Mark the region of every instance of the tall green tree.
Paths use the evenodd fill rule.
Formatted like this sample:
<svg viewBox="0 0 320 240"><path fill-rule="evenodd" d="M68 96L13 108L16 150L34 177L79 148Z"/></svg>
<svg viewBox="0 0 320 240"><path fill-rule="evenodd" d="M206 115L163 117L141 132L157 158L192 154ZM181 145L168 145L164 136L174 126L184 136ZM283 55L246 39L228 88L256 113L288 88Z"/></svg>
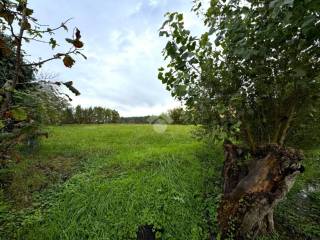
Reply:
<svg viewBox="0 0 320 240"><path fill-rule="evenodd" d="M70 107L68 107L64 110L62 118L62 123L71 124L71 123L75 123L75 120L73 114L73 109Z"/></svg>
<svg viewBox="0 0 320 240"><path fill-rule="evenodd" d="M82 109L80 105L77 105L75 109L74 118L77 124L78 123L80 124L83 123L83 116Z"/></svg>
<svg viewBox="0 0 320 240"><path fill-rule="evenodd" d="M120 120L120 115L116 110L112 110L111 113L111 122L114 123L118 123Z"/></svg>
<svg viewBox="0 0 320 240"><path fill-rule="evenodd" d="M176 124L182 124L186 123L186 117L185 112L183 108L175 108L168 111L168 113L169 117L171 118L173 122L171 123Z"/></svg>
<svg viewBox="0 0 320 240"><path fill-rule="evenodd" d="M224 181L223 196L219 209L218 220L223 240L229 237L237 239L253 238L262 233L274 231L273 210L277 203L283 199L293 184L298 173L303 170L300 162L302 158L301 152L287 147L287 136L290 131L301 127L301 123L305 116L319 111L320 83L320 2L307 0L240 0L212 0L208 9L203 9L201 1L196 0L193 10L203 17L207 31L200 36L193 36L184 26L183 14L169 12L159 35L170 38L163 52L165 59L169 61L167 67L159 69L159 79L164 83L174 96L183 101L191 109L198 113L199 118L209 129L214 129L216 133L241 142L243 147L236 146L227 140L224 145L226 156L223 172Z"/></svg>

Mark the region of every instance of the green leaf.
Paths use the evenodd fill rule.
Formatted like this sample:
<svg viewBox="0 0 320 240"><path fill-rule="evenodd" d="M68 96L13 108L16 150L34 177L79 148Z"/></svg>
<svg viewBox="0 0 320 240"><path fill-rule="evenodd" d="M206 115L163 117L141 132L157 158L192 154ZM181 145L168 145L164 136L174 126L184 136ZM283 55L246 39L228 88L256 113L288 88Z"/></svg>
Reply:
<svg viewBox="0 0 320 240"><path fill-rule="evenodd" d="M182 21L183 19L183 14L178 14L177 17L178 21Z"/></svg>
<svg viewBox="0 0 320 240"><path fill-rule="evenodd" d="M165 80L165 79L162 72L159 72L158 75L158 79L162 81L164 84Z"/></svg>
<svg viewBox="0 0 320 240"><path fill-rule="evenodd" d="M11 111L11 112L14 119L18 121L23 121L27 119L27 114L25 110L21 108L16 108Z"/></svg>
<svg viewBox="0 0 320 240"><path fill-rule="evenodd" d="M200 42L200 46L201 48L205 47L209 40L209 35L210 34L206 33L202 35Z"/></svg>
<svg viewBox="0 0 320 240"><path fill-rule="evenodd" d="M187 86L185 85L180 85L176 87L176 92L177 96L184 96L186 94L187 90Z"/></svg>
<svg viewBox="0 0 320 240"><path fill-rule="evenodd" d="M71 44L73 44L74 40L69 38L64 39L67 40L65 41Z"/></svg>
<svg viewBox="0 0 320 240"><path fill-rule="evenodd" d="M26 16L28 16L32 15L34 11L32 10L34 9L26 8L25 12L26 10Z"/></svg>
<svg viewBox="0 0 320 240"><path fill-rule="evenodd" d="M174 43L170 42L168 42L166 46L166 48L168 55L172 56L176 54L176 45Z"/></svg>
<svg viewBox="0 0 320 240"><path fill-rule="evenodd" d="M159 36L161 37L165 35L167 37L169 37L169 33L166 31L163 30L159 32Z"/></svg>
<svg viewBox="0 0 320 240"><path fill-rule="evenodd" d="M298 68L294 70L296 74L295 75L295 76L300 77L304 77L306 74L305 70L301 68Z"/></svg>
<svg viewBox="0 0 320 240"><path fill-rule="evenodd" d="M303 25L302 23L301 28L305 28L312 24L316 19L316 17L312 15L305 17L304 20Z"/></svg>
<svg viewBox="0 0 320 240"><path fill-rule="evenodd" d="M5 125L1 119L0 121L0 129L4 128L5 126Z"/></svg>
<svg viewBox="0 0 320 240"><path fill-rule="evenodd" d="M53 50L57 45L57 43L55 39L51 38L50 39L49 43L51 46Z"/></svg>
<svg viewBox="0 0 320 240"><path fill-rule="evenodd" d="M63 23L61 25L62 29L63 27L65 31L69 31L68 30L67 26Z"/></svg>
<svg viewBox="0 0 320 240"><path fill-rule="evenodd" d="M75 52L80 55L86 60L87 60L87 56L85 56L82 52L78 51Z"/></svg>

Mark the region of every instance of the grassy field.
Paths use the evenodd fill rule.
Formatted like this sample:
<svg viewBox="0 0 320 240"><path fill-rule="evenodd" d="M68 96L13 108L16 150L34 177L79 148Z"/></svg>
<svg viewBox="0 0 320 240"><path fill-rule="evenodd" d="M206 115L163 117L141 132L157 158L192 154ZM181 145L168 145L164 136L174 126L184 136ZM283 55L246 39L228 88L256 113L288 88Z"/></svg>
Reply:
<svg viewBox="0 0 320 240"><path fill-rule="evenodd" d="M21 174L16 176L10 189L18 206L25 207L29 204L37 206L28 214L24 208L21 223L8 223L6 228L10 230L15 238L26 239L135 239L138 226L148 224L153 224L155 228L160 230L164 239L204 239L203 203L202 199L203 183L203 174L201 164L197 157L197 152L201 149L201 144L193 139L190 132L191 127L185 126L170 126L165 133L156 133L151 126L141 125L86 125L78 126L54 127L49 129L50 137L44 141L38 153L29 157L38 163L30 169L22 164L16 171L20 170ZM57 183L44 171L56 168L57 175L76 173L62 185ZM29 194L33 192L26 200L21 194ZM42 188L51 189L42 191L42 194L37 194ZM39 164L46 160L43 169ZM48 166L48 158L52 166ZM25 174L27 168L30 175ZM44 202L45 206L41 207Z"/></svg>
<svg viewBox="0 0 320 240"><path fill-rule="evenodd" d="M215 218L221 183L220 173L223 157L220 147L210 147L194 139L191 133L194 127L188 126L171 126L163 133L158 133L149 125L73 125L69 126L49 127L50 138L43 140L40 148L33 154L25 153L21 162L0 175L4 177L11 176L10 183L6 187L6 192L0 192L0 235L2 239L106 239L114 240L121 239L136 239L137 228L142 225L153 225L157 232L158 239L181 239L200 240L207 239L210 231L215 231ZM320 235L319 225L320 199L318 185L320 181L318 153L313 151L306 162L307 171L299 178L287 201L277 208L277 226L281 233L273 239L285 239L285 233L289 232L290 238L294 235L298 239L319 239ZM208 219L212 220L208 226Z"/></svg>

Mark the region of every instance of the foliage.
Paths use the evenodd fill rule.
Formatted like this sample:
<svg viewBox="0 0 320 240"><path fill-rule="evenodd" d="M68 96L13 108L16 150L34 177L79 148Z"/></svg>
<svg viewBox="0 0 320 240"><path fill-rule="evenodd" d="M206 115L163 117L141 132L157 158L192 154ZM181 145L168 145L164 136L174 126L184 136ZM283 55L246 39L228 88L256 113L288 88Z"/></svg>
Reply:
<svg viewBox="0 0 320 240"><path fill-rule="evenodd" d="M66 67L71 67L74 63L73 55L80 55L86 58L81 52L83 45L81 38L80 30L75 28L72 35L72 39L66 39L66 42L72 46L68 51L55 53L52 57L36 62L29 62L24 56L28 54L23 50L24 44L32 41L49 44L53 50L58 44L54 37L55 32L61 29L68 30L66 25L69 20L65 21L59 26L55 28L48 27L39 23L37 19L33 17L33 9L29 8L27 0L19 0L15 1L7 0L0 0L0 54L1 58L0 63L0 136L0 159L3 167L10 160L12 153L12 147L21 142L37 136L39 132L39 118L45 119L42 115L45 111L38 111L45 106L48 108L54 101L61 97L54 91L49 91L43 88L44 84L55 86L65 86L76 95L80 94L78 90L74 87L72 81L64 82L57 81L53 82L46 79L36 79L35 74L44 64L52 60L61 59ZM47 96L51 94L51 99Z"/></svg>
<svg viewBox="0 0 320 240"><path fill-rule="evenodd" d="M288 132L287 144L291 146L303 149L317 149L319 145L320 129L320 112L318 111L312 111L308 114L306 114L298 120L300 121L296 123L298 124L297 128L291 129ZM316 106L316 109L319 109L320 106Z"/></svg>
<svg viewBox="0 0 320 240"><path fill-rule="evenodd" d="M172 118L173 124L183 124L187 123L187 117L185 112L183 108L175 108L168 111L169 118L170 116L171 120Z"/></svg>
<svg viewBox="0 0 320 240"><path fill-rule="evenodd" d="M169 61L166 69L160 67L158 76L176 98L183 100L190 109L197 113L202 122L208 126L215 127L231 136L235 136L254 149L257 144L272 143L284 144L289 128L296 129L304 116L319 109L315 108L319 101L320 80L319 65L320 50L319 15L320 5L319 1L300 0L246 1L235 0L231 1L213 0L204 14L204 23L208 30L200 36L192 36L189 30L185 29L183 15L179 13L168 13L167 18L160 31L160 36L165 36L170 38L163 52L165 59ZM200 15L202 11L201 1L196 0L193 10Z"/></svg>
<svg viewBox="0 0 320 240"><path fill-rule="evenodd" d="M43 124L54 124L61 123L63 118L64 118L64 110L71 106L70 105L69 101L58 93L57 94L56 89L51 86L45 85L45 84L39 89L38 100L39 106L35 111L38 115L37 121Z"/></svg>
<svg viewBox="0 0 320 240"><path fill-rule="evenodd" d="M66 123L68 124L72 123L87 124L100 123L98 124L109 123L117 123L120 121L120 117L119 113L115 110L109 109L110 108L96 107L82 108L79 104L75 109L68 107L63 111L62 118L62 123Z"/></svg>
<svg viewBox="0 0 320 240"><path fill-rule="evenodd" d="M8 48L12 49L14 48L14 44L11 39L7 36L5 35L1 35L0 42L0 60L0 87L3 88L8 78L9 79L13 79L14 77L14 68L16 64L16 58L15 54L11 53L7 55L3 52ZM18 90L24 89L28 86L30 86L31 82L35 80L34 71L31 66L22 66L21 69L21 75L19 75L19 83L20 83L17 87Z"/></svg>

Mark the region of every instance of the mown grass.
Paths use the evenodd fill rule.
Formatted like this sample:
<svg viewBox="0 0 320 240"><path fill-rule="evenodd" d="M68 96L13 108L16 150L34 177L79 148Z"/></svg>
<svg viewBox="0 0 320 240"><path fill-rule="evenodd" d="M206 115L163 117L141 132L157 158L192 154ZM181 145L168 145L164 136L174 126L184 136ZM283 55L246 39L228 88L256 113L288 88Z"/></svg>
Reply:
<svg viewBox="0 0 320 240"><path fill-rule="evenodd" d="M184 239L199 240L208 239L209 233L217 233L215 218L220 197L221 185L221 172L223 157L220 146L215 147L196 141L190 132L195 128L190 126L171 126L162 134L158 133L149 125L71 125L48 128L50 137L43 140L40 148L36 153L24 156L20 163L9 168L10 182L6 188L6 194L0 191L0 239L7 239L127 239L136 239L137 228L142 225L153 225L157 232L157 239ZM305 162L306 170L298 179L287 200L279 205L276 212L278 234L268 239L319 239L320 204L319 187L320 180L319 167L319 152L309 152Z"/></svg>

